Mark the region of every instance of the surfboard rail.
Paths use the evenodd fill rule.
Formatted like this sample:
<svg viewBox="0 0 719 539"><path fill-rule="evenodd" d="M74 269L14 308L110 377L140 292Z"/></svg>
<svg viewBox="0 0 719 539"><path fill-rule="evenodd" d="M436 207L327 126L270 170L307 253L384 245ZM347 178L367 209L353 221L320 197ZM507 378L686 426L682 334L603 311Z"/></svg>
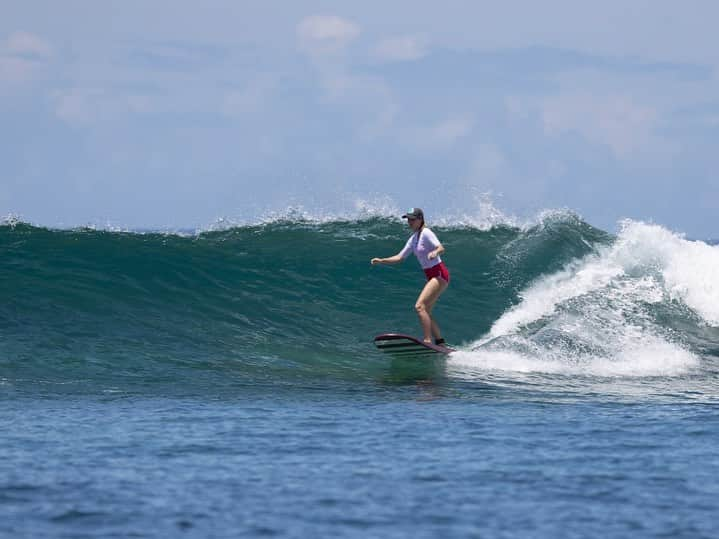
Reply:
<svg viewBox="0 0 719 539"><path fill-rule="evenodd" d="M412 356L423 355L448 354L456 350L449 347L432 343L426 343L420 338L409 335L398 333L386 333L375 336L374 343L378 350L396 356Z"/></svg>

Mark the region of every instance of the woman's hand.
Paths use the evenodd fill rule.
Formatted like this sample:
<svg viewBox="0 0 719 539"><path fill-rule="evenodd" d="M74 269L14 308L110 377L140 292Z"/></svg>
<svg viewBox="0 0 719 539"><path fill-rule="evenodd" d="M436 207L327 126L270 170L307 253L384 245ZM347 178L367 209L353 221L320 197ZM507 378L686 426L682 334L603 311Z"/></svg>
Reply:
<svg viewBox="0 0 719 539"><path fill-rule="evenodd" d="M440 244L438 247L429 253L428 254L428 260L432 260L436 258L441 254L444 253L444 247Z"/></svg>
<svg viewBox="0 0 719 539"><path fill-rule="evenodd" d="M383 263L381 258L372 258L371 261L371 265L375 265Z"/></svg>

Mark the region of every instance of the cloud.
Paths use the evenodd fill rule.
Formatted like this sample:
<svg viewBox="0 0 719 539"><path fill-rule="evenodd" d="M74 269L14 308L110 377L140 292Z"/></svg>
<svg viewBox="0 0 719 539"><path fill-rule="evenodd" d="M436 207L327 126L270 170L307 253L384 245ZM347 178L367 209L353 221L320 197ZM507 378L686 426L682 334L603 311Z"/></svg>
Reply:
<svg viewBox="0 0 719 539"><path fill-rule="evenodd" d="M386 62L396 62L417 60L423 57L427 54L427 46L425 40L417 37L409 36L403 36L384 39L374 49L374 56L381 61Z"/></svg>
<svg viewBox="0 0 719 539"><path fill-rule="evenodd" d="M466 118L450 118L439 123L432 128L430 132L434 140L442 144L452 144L458 139L467 135L472 131L472 121Z"/></svg>
<svg viewBox="0 0 719 539"><path fill-rule="evenodd" d="M478 146L471 162L471 169L474 176L484 179L496 180L504 172L507 166L507 159L500 149L494 144L483 143Z"/></svg>
<svg viewBox="0 0 719 539"><path fill-rule="evenodd" d="M156 98L146 95L132 93L126 94L114 93L106 88L96 87L76 87L54 91L51 95L56 117L72 126L84 126L126 118L131 114L145 114L155 112L161 107Z"/></svg>
<svg viewBox="0 0 719 539"><path fill-rule="evenodd" d="M418 149L434 151L446 150L452 147L461 139L470 135L474 127L474 123L472 119L462 116L452 116L429 126L423 126L398 129L402 136L400 138L404 143L408 143Z"/></svg>
<svg viewBox="0 0 719 539"><path fill-rule="evenodd" d="M347 45L359 36L360 32L359 26L341 17L328 15L315 15L304 18L297 26L297 35L301 49L314 55L332 55L343 51Z"/></svg>
<svg viewBox="0 0 719 539"><path fill-rule="evenodd" d="M473 148L465 165L466 169L461 180L466 187L474 189L478 188L499 197L505 196L509 190L509 196L513 195L511 186L515 185L511 161L498 145L488 142L483 142ZM522 189L527 189L527 182L525 178Z"/></svg>
<svg viewBox="0 0 719 539"><path fill-rule="evenodd" d="M150 42L136 47L128 53L126 61L135 66L145 67L154 70L162 70L171 72L194 71L210 69L222 64L228 57L228 51L221 46L194 42L167 41L165 42Z"/></svg>
<svg viewBox="0 0 719 539"><path fill-rule="evenodd" d="M11 84L17 84L26 82L32 79L53 55L53 50L50 44L38 36L25 32L13 32L4 41L0 42L0 83Z"/></svg>
<svg viewBox="0 0 719 539"><path fill-rule="evenodd" d="M9 36L5 43L4 49L7 53L20 56L46 58L52 55L53 50L49 43L37 36L26 32L15 32Z"/></svg>
<svg viewBox="0 0 719 539"><path fill-rule="evenodd" d="M547 98L541 104L541 116L545 135L559 135L567 133L578 133L589 141L609 146L616 157L623 158L649 145L653 137L653 130L657 123L657 110L649 106L637 103L628 96L619 95L599 96L588 93L558 94Z"/></svg>
<svg viewBox="0 0 719 539"><path fill-rule="evenodd" d="M225 93L222 105L222 112L229 116L241 116L260 111L271 98L272 92L276 89L277 81L273 78L267 75L263 75L257 77L242 88L231 90Z"/></svg>
<svg viewBox="0 0 719 539"><path fill-rule="evenodd" d="M21 59L5 56L0 56L0 83L20 83L31 79L35 70L35 65L31 62Z"/></svg>
<svg viewBox="0 0 719 539"><path fill-rule="evenodd" d="M53 96L55 104L55 113L57 117L66 122L73 125L85 124L91 121L97 116L101 102L104 96L103 91L99 89L83 88L74 88L68 90L57 92Z"/></svg>
<svg viewBox="0 0 719 539"><path fill-rule="evenodd" d="M337 116L342 118L346 121L351 118L353 134L366 141L384 136L395 120L398 110L393 94L383 78L353 71L351 59L345 53L347 48L361 33L360 27L347 19L331 15L314 15L302 19L297 26L297 36L301 50L310 57L312 70L322 94L322 105L342 106ZM256 104L255 95L251 92L237 95L228 104L231 108L246 109Z"/></svg>

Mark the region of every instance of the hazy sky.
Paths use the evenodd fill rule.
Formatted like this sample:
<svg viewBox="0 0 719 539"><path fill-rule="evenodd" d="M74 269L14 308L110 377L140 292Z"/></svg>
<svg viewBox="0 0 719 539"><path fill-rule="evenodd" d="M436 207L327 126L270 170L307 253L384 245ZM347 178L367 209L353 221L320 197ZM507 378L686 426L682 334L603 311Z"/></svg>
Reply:
<svg viewBox="0 0 719 539"><path fill-rule="evenodd" d="M696 238L719 236L719 78L719 3L711 1L649 1L359 2L127 0L123 1L4 1L0 19L0 217L11 214L45 225L111 224L133 227L188 227L208 225L220 217L243 220L292 205L331 215L363 206L403 209L417 204L435 215L480 214L479 200L488 198L505 213L528 217L543 209L571 208L593 224L612 230L622 217L657 222Z"/></svg>

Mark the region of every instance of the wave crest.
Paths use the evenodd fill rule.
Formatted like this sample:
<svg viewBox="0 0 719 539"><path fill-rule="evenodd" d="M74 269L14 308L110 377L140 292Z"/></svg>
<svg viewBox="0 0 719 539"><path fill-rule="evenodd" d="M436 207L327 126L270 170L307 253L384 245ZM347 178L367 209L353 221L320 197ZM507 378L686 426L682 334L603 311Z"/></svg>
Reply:
<svg viewBox="0 0 719 539"><path fill-rule="evenodd" d="M466 364L483 365L488 368L533 369L544 372L585 373L603 375L653 375L682 374L699 365L699 356L691 349L707 337L701 333L701 325L716 326L719 322L719 288L715 276L719 274L719 248L702 242L690 241L657 225L625 220L617 238L608 245L600 245L587 256L572 261L559 271L541 277L519 293L519 302L498 317L486 335L471 345L466 353L457 358Z"/></svg>

